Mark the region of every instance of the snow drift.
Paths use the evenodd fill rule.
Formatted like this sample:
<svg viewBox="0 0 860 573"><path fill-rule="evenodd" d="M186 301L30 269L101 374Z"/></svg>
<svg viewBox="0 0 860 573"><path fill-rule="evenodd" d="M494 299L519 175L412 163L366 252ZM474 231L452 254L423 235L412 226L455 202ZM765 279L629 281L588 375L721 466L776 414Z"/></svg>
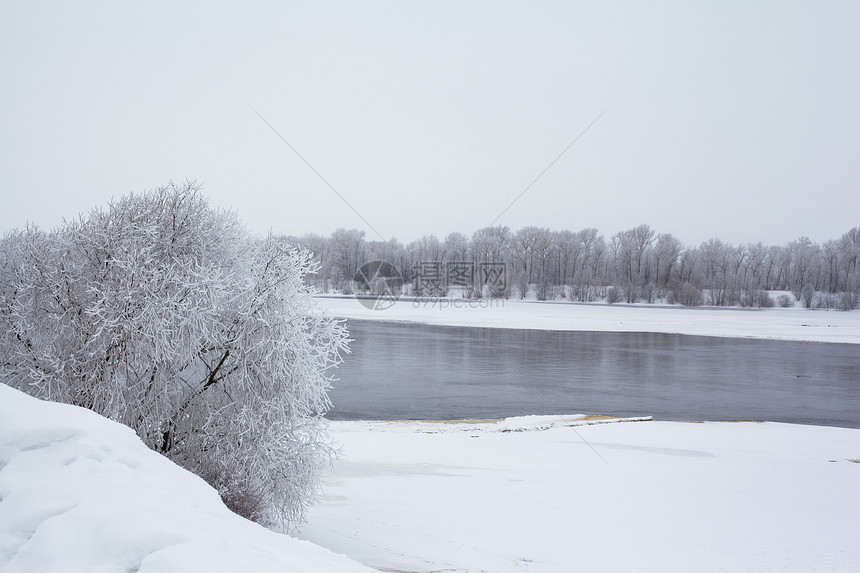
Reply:
<svg viewBox="0 0 860 573"><path fill-rule="evenodd" d="M79 407L40 401L0 383L0 568L4 571L82 571L115 572L223 571L358 572L371 570L310 543L270 531L230 512L222 503L216 491L199 478L146 447L132 430Z"/></svg>

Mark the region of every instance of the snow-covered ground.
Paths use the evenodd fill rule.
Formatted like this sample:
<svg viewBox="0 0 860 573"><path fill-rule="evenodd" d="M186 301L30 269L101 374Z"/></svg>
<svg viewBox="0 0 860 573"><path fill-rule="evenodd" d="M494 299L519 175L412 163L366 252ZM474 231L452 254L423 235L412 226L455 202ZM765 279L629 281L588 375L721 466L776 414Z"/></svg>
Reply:
<svg viewBox="0 0 860 573"><path fill-rule="evenodd" d="M371 570L313 544L267 530L230 512L207 483L145 447L132 430L81 408L39 401L0 383L0 572L51 572L258 572L355 573Z"/></svg>
<svg viewBox="0 0 860 573"><path fill-rule="evenodd" d="M581 304L508 300L488 301L443 300L435 303L406 299L400 300L384 310L373 310L351 297L318 296L315 300L321 308L336 316L356 319L423 323L443 325L575 331L650 332L725 337L742 337L860 344L860 311L832 311L789 308L754 309L668 306L663 305Z"/></svg>
<svg viewBox="0 0 860 573"><path fill-rule="evenodd" d="M384 571L456 572L685 571L857 572L860 555L857 526L860 506L860 430L770 423L718 423L642 422L573 426L588 420L539 417L509 420L503 423L333 422L334 435L343 445L342 457L325 487L325 496L301 531L302 537Z"/></svg>
<svg viewBox="0 0 860 573"><path fill-rule="evenodd" d="M224 571L356 572L369 570L320 546L383 571L447 572L690 571L855 571L860 558L856 527L860 504L860 430L767 423L690 423L588 419L581 416L517 418L499 422L334 422L331 428L343 452L325 486L325 494L301 531L302 541L267 530L230 513L207 484L145 447L130 430L77 407L41 402L0 384L0 571L97 571L101 572Z"/></svg>

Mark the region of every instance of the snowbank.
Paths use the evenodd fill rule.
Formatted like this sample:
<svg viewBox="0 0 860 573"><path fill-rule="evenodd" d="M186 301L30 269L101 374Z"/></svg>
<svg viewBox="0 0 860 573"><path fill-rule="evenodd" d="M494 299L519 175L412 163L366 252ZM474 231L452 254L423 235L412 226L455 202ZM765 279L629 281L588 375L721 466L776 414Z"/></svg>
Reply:
<svg viewBox="0 0 860 573"><path fill-rule="evenodd" d="M829 572L856 571L860 558L857 530L860 500L860 430L770 423L693 423L645 421L622 423L568 416L516 418L500 422L333 422L335 436L343 445L343 454L325 488L324 502L312 509L301 536L381 570L470 572L671 571Z"/></svg>
<svg viewBox="0 0 860 573"><path fill-rule="evenodd" d="M471 572L664 571L854 571L860 559L860 546L856 542L856 519L860 512L860 430L767 423L687 423L632 420L628 423L583 416L532 416L501 421L421 422L333 422L332 429L344 448L320 505L312 509L302 537L382 570ZM311 543L277 534L230 513L203 481L147 449L129 429L72 406L40 402L0 384L0 571L227 571L354 572L370 570Z"/></svg>
<svg viewBox="0 0 860 573"><path fill-rule="evenodd" d="M207 483L145 447L131 430L81 408L39 401L0 383L0 570L7 571L45 572L50 571L124 572L263 571L324 573L370 571L364 567L310 543L273 532L229 512Z"/></svg>
<svg viewBox="0 0 860 573"><path fill-rule="evenodd" d="M689 308L680 306L584 304L507 300L487 301L443 300L434 304L417 300L403 299L383 311L368 308L351 297L317 296L316 300L319 307L336 316L354 319L411 322L441 325L574 331L648 332L727 337L741 337L860 344L860 312L810 310L795 308L748 309L734 308Z"/></svg>

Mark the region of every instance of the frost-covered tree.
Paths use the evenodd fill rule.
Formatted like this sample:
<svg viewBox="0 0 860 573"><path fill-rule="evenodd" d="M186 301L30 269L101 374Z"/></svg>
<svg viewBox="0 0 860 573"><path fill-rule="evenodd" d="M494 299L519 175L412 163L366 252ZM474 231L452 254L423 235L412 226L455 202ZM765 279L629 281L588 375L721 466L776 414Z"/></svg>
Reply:
<svg viewBox="0 0 860 573"><path fill-rule="evenodd" d="M329 259L329 238L316 234L310 233L299 237L289 236L283 238L287 243L301 248L310 251L319 266L318 272L312 275L306 275L306 281L320 291L325 292L329 292L334 286L329 276L325 271L331 267Z"/></svg>
<svg viewBox="0 0 860 573"><path fill-rule="evenodd" d="M463 233L453 232L447 235L443 242L443 250L445 254L446 261L456 262L460 262L469 260L469 240Z"/></svg>
<svg viewBox="0 0 860 573"><path fill-rule="evenodd" d="M507 226L484 227L472 234L472 248L475 262L479 264L485 263L494 264L510 262L509 252L511 247L512 237L510 230ZM487 290L486 295L494 297L510 296L510 277L508 279L505 290L497 289Z"/></svg>
<svg viewBox="0 0 860 573"><path fill-rule="evenodd" d="M344 324L312 311L311 293L302 278L316 268L311 254L272 237L259 241L250 236L232 213L211 209L194 184L171 185L154 192L128 196L46 233L30 228L6 235L0 247L0 371L3 381L36 396L86 407L132 427L148 445L210 481L231 508L258 521L286 526L298 524L317 489L321 472L333 455L322 414L331 406L327 394L332 378L331 369L348 348Z"/></svg>
<svg viewBox="0 0 860 573"><path fill-rule="evenodd" d="M513 270L519 292L519 298L524 298L529 285L536 281L537 277L536 266L536 258L546 243L549 233L547 229L535 227L523 227L514 234L511 244L514 266Z"/></svg>
<svg viewBox="0 0 860 573"><path fill-rule="evenodd" d="M683 249L683 245L679 239L668 233L664 233L657 236L653 257L654 257L655 273L655 281L658 287L665 288L671 280L672 273L681 255Z"/></svg>
<svg viewBox="0 0 860 573"><path fill-rule="evenodd" d="M331 234L328 245L329 249L330 277L333 281L336 289L341 289L347 292L351 292L352 282L354 276L363 263L367 261L367 253L364 230L339 228Z"/></svg>
<svg viewBox="0 0 860 573"><path fill-rule="evenodd" d="M817 272L817 266L816 264L819 253L819 246L815 244L808 238L804 236L789 244L789 248L791 259L791 266L792 286L794 291L802 293L806 290L814 290Z"/></svg>

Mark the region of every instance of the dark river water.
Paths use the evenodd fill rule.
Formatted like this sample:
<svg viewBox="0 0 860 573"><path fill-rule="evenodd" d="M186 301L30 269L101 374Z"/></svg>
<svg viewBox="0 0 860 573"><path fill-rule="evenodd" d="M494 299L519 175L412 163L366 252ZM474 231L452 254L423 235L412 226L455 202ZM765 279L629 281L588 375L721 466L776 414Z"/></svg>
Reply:
<svg viewBox="0 0 860 573"><path fill-rule="evenodd" d="M648 333L568 332L437 326L349 320L352 346L330 395L335 407L328 416L332 419L433 419L496 418L521 415L574 413L631 416L649 415L662 420L763 420L860 428L860 345L721 338Z"/></svg>

